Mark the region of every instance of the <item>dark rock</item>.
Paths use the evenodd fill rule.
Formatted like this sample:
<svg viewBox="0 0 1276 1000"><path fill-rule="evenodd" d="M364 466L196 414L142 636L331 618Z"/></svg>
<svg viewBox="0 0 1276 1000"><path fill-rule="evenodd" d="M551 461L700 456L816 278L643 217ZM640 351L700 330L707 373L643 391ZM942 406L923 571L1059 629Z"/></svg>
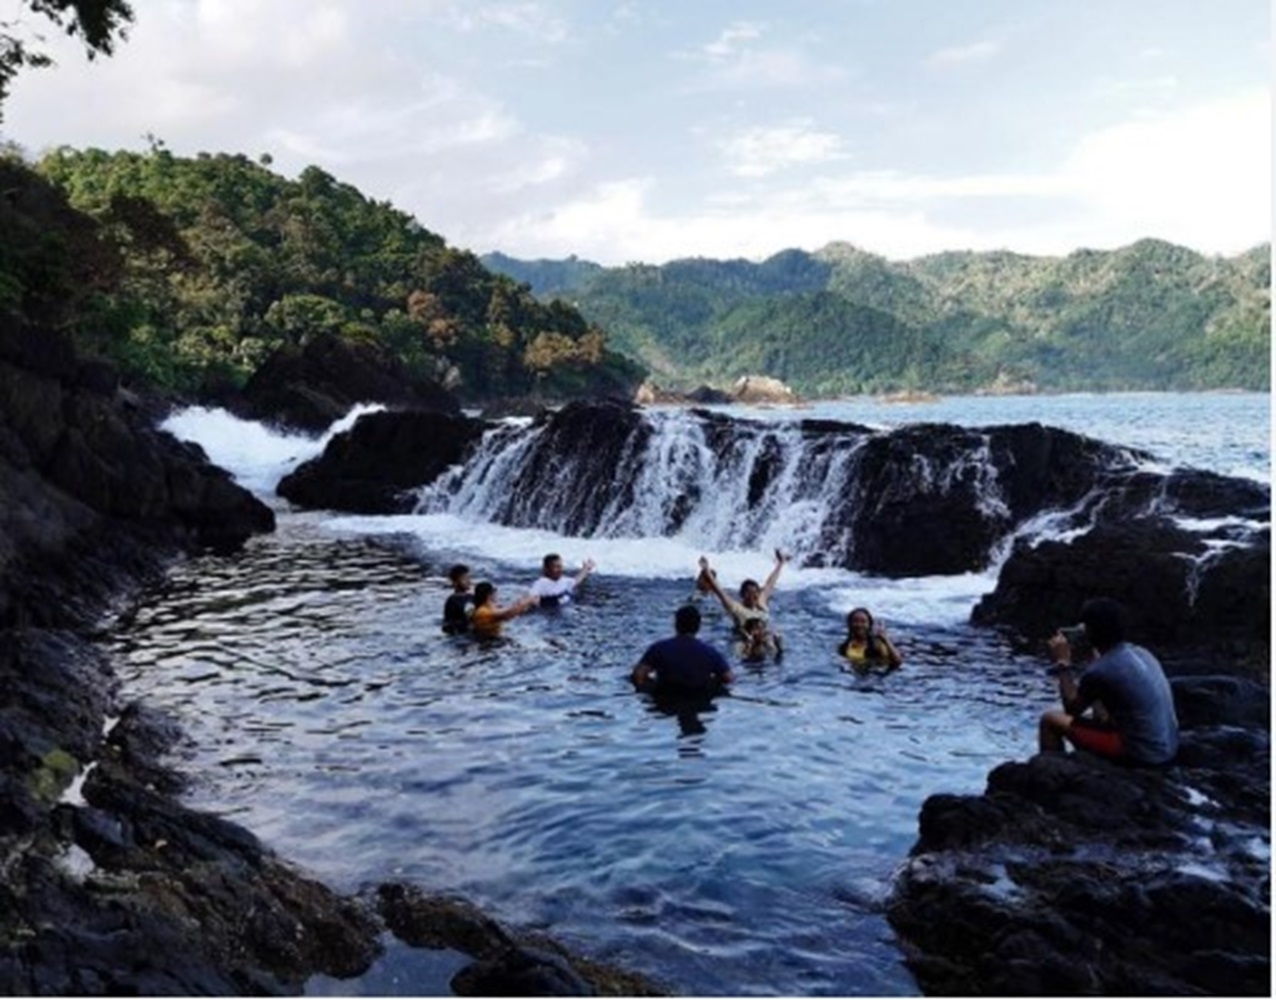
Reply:
<svg viewBox="0 0 1276 1000"><path fill-rule="evenodd" d="M466 966L453 977L450 985L458 996L506 997L511 996L594 996L594 991L566 960L552 953L530 948L511 948L496 956Z"/></svg>
<svg viewBox="0 0 1276 1000"><path fill-rule="evenodd" d="M399 408L420 409L455 415L460 413L459 401L437 382L413 376L398 358L379 345L326 334L313 337L303 346L285 345L264 361L245 386L242 413L248 418L313 431L325 430L358 403L382 403Z"/></svg>
<svg viewBox="0 0 1276 1000"><path fill-rule="evenodd" d="M451 948L479 958L493 957L511 948L512 940L503 928L467 901L450 897L426 894L416 887L399 883L386 883L377 888L377 899L380 912L389 930L398 938L411 946L438 949Z"/></svg>
<svg viewBox="0 0 1276 1000"><path fill-rule="evenodd" d="M1268 995L1270 983L1270 881L1266 846L1270 841L1270 736L1266 723L1266 689L1233 678L1194 677L1173 681L1183 727L1180 755L1171 766L1153 769L1121 767L1085 754L1046 754L996 767L982 796L933 795L922 805L919 840L897 876L887 911L922 990L929 994Z"/></svg>
<svg viewBox="0 0 1276 1000"><path fill-rule="evenodd" d="M462 459L488 426L468 417L421 411L384 411L361 416L350 430L332 437L321 456L301 465L278 484L277 494L300 506L351 511L361 513L398 513L411 511L413 503L408 491L428 483Z"/></svg>
<svg viewBox="0 0 1276 1000"><path fill-rule="evenodd" d="M1210 538L1185 530L1163 516L1101 523L1072 541L1018 542L1001 570L995 590L981 600L972 613L973 622L1011 627L1027 643L1038 645L1060 625L1075 622L1086 598L1099 595L1114 597L1127 608L1129 634L1155 650L1169 673L1240 671L1262 679L1267 674L1270 643L1270 537L1266 531L1254 532L1245 544L1210 545Z"/></svg>

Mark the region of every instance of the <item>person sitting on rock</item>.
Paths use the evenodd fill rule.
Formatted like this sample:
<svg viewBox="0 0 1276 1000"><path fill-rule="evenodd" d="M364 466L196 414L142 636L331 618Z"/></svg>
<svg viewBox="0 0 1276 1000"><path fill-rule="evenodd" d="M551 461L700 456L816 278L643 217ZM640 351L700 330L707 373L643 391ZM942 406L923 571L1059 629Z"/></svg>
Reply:
<svg viewBox="0 0 1276 1000"><path fill-rule="evenodd" d="M564 605L570 602L575 591L585 580L596 566L592 560L586 558L576 578L565 577L562 557L555 553L544 555L542 562L542 576L533 583L530 592L538 601L542 607L550 608Z"/></svg>
<svg viewBox="0 0 1276 1000"><path fill-rule="evenodd" d="M903 663L902 655L887 635L883 624L875 621L869 609L859 607L851 610L846 616L847 638L837 647L838 654L846 659L855 671L862 673L875 668L887 671L898 669Z"/></svg>
<svg viewBox="0 0 1276 1000"><path fill-rule="evenodd" d="M446 600L444 605L442 627L444 633L451 635L463 634L469 631L471 614L473 609L474 597L471 591L470 568L463 564L455 564L449 569L448 576L454 591Z"/></svg>
<svg viewBox="0 0 1276 1000"><path fill-rule="evenodd" d="M524 613L537 605L538 599L533 595L528 595L506 608L500 607L496 600L496 588L492 583L485 581L477 584L474 589L474 608L470 616L470 632L479 639L499 638L502 633L502 626L504 622Z"/></svg>
<svg viewBox="0 0 1276 1000"><path fill-rule="evenodd" d="M738 635L743 638L745 631L745 623L751 619L758 619L769 626L769 600L774 592L782 569L788 558L779 548L775 550L775 565L761 588L754 579L747 579L741 584L739 602L732 598L723 590L717 579L716 572L712 570L706 556L699 558L700 575L697 579L698 584L702 582L719 600L726 611L732 618Z"/></svg>
<svg viewBox="0 0 1276 1000"><path fill-rule="evenodd" d="M724 690L733 680L730 666L721 651L697 638L701 623L700 611L693 604L679 606L675 614L675 635L650 645L631 672L631 680L636 689L658 695L695 696L712 695Z"/></svg>
<svg viewBox="0 0 1276 1000"><path fill-rule="evenodd" d="M1041 752L1064 752L1065 740L1077 748L1114 760L1139 765L1162 765L1172 760L1178 749L1178 724L1171 687L1159 661L1147 649L1127 641L1123 606L1108 598L1093 598L1082 605L1081 618L1085 638L1094 651L1093 659L1084 667L1079 678L1074 677L1073 652L1068 638L1060 630L1047 643L1053 663L1050 671L1056 675L1063 708L1045 711L1039 722L1039 748ZM1101 705L1103 713L1093 713Z"/></svg>

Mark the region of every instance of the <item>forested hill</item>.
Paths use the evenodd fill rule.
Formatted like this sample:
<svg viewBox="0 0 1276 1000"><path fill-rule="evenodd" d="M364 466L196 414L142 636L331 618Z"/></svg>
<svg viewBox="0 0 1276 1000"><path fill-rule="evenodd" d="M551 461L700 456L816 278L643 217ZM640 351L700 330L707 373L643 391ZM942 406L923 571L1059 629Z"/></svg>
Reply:
<svg viewBox="0 0 1276 1000"><path fill-rule="evenodd" d="M1163 241L1145 240L1115 251L1080 250L1065 257L1036 257L1003 252L949 252L897 263L838 242L813 254L789 249L764 261L685 259L659 266L635 264L610 269L583 261L518 261L503 255L485 256L487 265L528 285L543 298L563 297L610 333L613 345L644 362L665 387L726 383L742 374L774 375L806 395L915 390L954 392L1007 389L1074 390L1270 388L1270 244L1231 258L1208 257Z"/></svg>
<svg viewBox="0 0 1276 1000"><path fill-rule="evenodd" d="M549 399L631 392L644 374L638 365L608 349L605 333L563 302L540 303L527 288L484 267L474 254L454 247L390 204L373 201L314 166L290 180L241 155L174 156L159 144L146 153L57 149L32 167L12 156L0 160L6 200L0 207L0 312L24 323L69 332L82 348L113 360L127 378L141 385L198 394L212 385L241 385L274 349L325 333L378 344L407 363L410 373L439 380L472 401L533 395Z"/></svg>

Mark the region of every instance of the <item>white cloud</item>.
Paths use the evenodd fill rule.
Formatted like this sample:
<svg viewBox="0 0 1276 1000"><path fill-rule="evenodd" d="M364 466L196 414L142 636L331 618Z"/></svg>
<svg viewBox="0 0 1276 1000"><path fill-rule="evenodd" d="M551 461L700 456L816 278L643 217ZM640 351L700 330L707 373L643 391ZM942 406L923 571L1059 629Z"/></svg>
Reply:
<svg viewBox="0 0 1276 1000"><path fill-rule="evenodd" d="M556 44L566 40L570 33L566 22L549 11L544 4L532 2L488 3L471 3L457 3L450 11L452 23L463 30L473 31L492 26L524 35L544 44Z"/></svg>
<svg viewBox="0 0 1276 1000"><path fill-rule="evenodd" d="M1000 42L992 40L983 40L962 46L950 47L939 50L930 55L926 61L927 65L935 68L961 65L988 60L1000 53L1002 46Z"/></svg>
<svg viewBox="0 0 1276 1000"><path fill-rule="evenodd" d="M747 128L720 141L719 147L727 159L729 172L742 177L764 177L793 167L824 163L844 156L840 137L834 133L815 130L810 121L803 119L783 126Z"/></svg>
<svg viewBox="0 0 1276 1000"><path fill-rule="evenodd" d="M649 203L658 186L652 178L600 185L555 209L512 219L481 245L527 256L561 257L573 253L611 265L630 260L660 261L687 256L763 258L789 246L812 250L841 239L892 258L909 258L953 248L1006 249L1035 254L1064 255L1079 247L1110 249L1155 236L1207 253L1234 254L1271 238L1270 97L1257 91L1122 125L1084 136L1056 169L1034 173L993 173L948 177L875 170L833 175L767 192L724 189L686 214L658 214ZM1036 205L1028 222L1017 222L1013 209L991 214L1000 222L951 222L943 219L986 217L980 206Z"/></svg>
<svg viewBox="0 0 1276 1000"><path fill-rule="evenodd" d="M735 22L722 31L715 40L703 46L702 52L713 60L722 60L734 55L743 47L740 43L752 41L761 37L763 33L761 24L749 22Z"/></svg>

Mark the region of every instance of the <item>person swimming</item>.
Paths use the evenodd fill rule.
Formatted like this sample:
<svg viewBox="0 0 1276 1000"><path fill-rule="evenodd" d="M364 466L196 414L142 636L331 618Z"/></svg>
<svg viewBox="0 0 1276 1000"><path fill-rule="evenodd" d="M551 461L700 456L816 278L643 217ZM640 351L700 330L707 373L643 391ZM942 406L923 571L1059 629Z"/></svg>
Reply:
<svg viewBox="0 0 1276 1000"><path fill-rule="evenodd" d="M838 647L838 654L848 660L851 667L859 672L874 668L897 669L903 664L902 655L887 635L883 625L875 622L872 614L865 608L853 608L846 616L847 637Z"/></svg>
<svg viewBox="0 0 1276 1000"><path fill-rule="evenodd" d="M701 556L699 560L700 574L697 578L697 585L706 588L716 596L733 620L738 634L743 637L745 633L745 623L752 619L760 619L764 625L769 626L769 601L774 592L782 569L789 557L777 548L775 552L776 563L763 585L759 586L754 579L746 579L740 586L738 601L727 594L718 582L716 573L711 567L706 556Z"/></svg>

